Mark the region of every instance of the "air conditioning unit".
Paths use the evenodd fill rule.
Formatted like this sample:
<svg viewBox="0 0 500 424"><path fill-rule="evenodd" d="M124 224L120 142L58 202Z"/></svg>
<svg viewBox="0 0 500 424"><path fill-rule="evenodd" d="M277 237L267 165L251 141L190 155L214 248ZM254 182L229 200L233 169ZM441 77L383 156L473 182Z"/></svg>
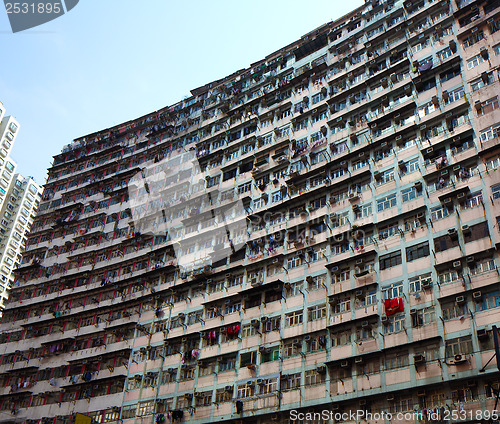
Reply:
<svg viewBox="0 0 500 424"><path fill-rule="evenodd" d="M306 342L311 340L311 336L310 335L306 335L304 338L304 339Z"/></svg>
<svg viewBox="0 0 500 424"><path fill-rule="evenodd" d="M349 362L346 360L345 360L341 362L340 365L343 368L347 368L349 366Z"/></svg>
<svg viewBox="0 0 500 424"><path fill-rule="evenodd" d="M410 309L410 315L412 316L417 315L417 310L415 309Z"/></svg>
<svg viewBox="0 0 500 424"><path fill-rule="evenodd" d="M485 340L489 338L489 335L487 330L485 329L478 329L477 332L477 336L479 340Z"/></svg>
<svg viewBox="0 0 500 424"><path fill-rule="evenodd" d="M476 291L474 292L473 292L472 296L474 301L479 302L483 301L482 300L482 295L481 291Z"/></svg>
<svg viewBox="0 0 500 424"><path fill-rule="evenodd" d="M421 364L425 362L426 360L425 356L421 354L418 354L414 355L414 362L417 366L417 364Z"/></svg>
<svg viewBox="0 0 500 424"><path fill-rule="evenodd" d="M455 355L454 356L454 362L455 364L459 364L463 363L467 361L467 358L462 354L457 354Z"/></svg>
<svg viewBox="0 0 500 424"><path fill-rule="evenodd" d="M385 315L381 317L381 321L383 325L387 325L389 324L389 320L387 316L385 316Z"/></svg>
<svg viewBox="0 0 500 424"><path fill-rule="evenodd" d="M461 266L461 261L454 261L453 263L453 267L456 268L460 268Z"/></svg>
<svg viewBox="0 0 500 424"><path fill-rule="evenodd" d="M269 348L264 346L260 346L259 348L259 352L263 353L267 353L269 352Z"/></svg>
<svg viewBox="0 0 500 424"><path fill-rule="evenodd" d="M471 232L469 225L463 225L462 228L462 232L465 236L465 234L470 234Z"/></svg>
<svg viewBox="0 0 500 424"><path fill-rule="evenodd" d="M294 339L293 341L293 345L296 346L301 346L302 344L301 340L299 339Z"/></svg>
<svg viewBox="0 0 500 424"><path fill-rule="evenodd" d="M470 257L469 255L466 259L466 263L468 264L471 264L475 262L475 258L472 254Z"/></svg>
<svg viewBox="0 0 500 424"><path fill-rule="evenodd" d="M387 397L387 401L394 401L395 397L394 394L389 394Z"/></svg>
<svg viewBox="0 0 500 424"><path fill-rule="evenodd" d="M465 303L465 297L463 296L457 296L455 300L457 304L459 304L460 305Z"/></svg>
<svg viewBox="0 0 500 424"><path fill-rule="evenodd" d="M263 385L265 384L265 380L263 379L257 379L256 381L257 385Z"/></svg>
<svg viewBox="0 0 500 424"><path fill-rule="evenodd" d="M331 268L331 272L334 273L335 273L339 271L339 267L338 266L334 266Z"/></svg>
<svg viewBox="0 0 500 424"><path fill-rule="evenodd" d="M251 321L251 325L256 328L258 328L260 325L260 321L257 319L252 319Z"/></svg>
<svg viewBox="0 0 500 424"><path fill-rule="evenodd" d="M355 264L358 265L362 265L364 263L363 260L364 259L360 259L356 260Z"/></svg>
<svg viewBox="0 0 500 424"><path fill-rule="evenodd" d="M456 232L456 228L451 228L449 229L448 230L448 235L453 236L451 235L456 235L457 231Z"/></svg>
<svg viewBox="0 0 500 424"><path fill-rule="evenodd" d="M421 287L424 289L428 289L432 287L432 280L428 279L429 280L425 280L421 283Z"/></svg>
<svg viewBox="0 0 500 424"><path fill-rule="evenodd" d="M362 364L363 362L363 358L361 357L356 357L355 359L355 363L358 364Z"/></svg>
<svg viewBox="0 0 500 424"><path fill-rule="evenodd" d="M227 392L232 392L233 390L233 386L229 385L225 386L224 390Z"/></svg>
<svg viewBox="0 0 500 424"><path fill-rule="evenodd" d="M326 373L326 366L324 365L322 365L317 367L317 372L320 374L322 374Z"/></svg>
<svg viewBox="0 0 500 424"><path fill-rule="evenodd" d="M332 297L330 297L329 300L328 299L330 305L336 305L338 303L336 298Z"/></svg>
<svg viewBox="0 0 500 424"><path fill-rule="evenodd" d="M358 298L362 298L364 297L364 293L363 290L356 290L355 295Z"/></svg>
<svg viewBox="0 0 500 424"><path fill-rule="evenodd" d="M419 212L416 217L419 221L425 220L425 212Z"/></svg>

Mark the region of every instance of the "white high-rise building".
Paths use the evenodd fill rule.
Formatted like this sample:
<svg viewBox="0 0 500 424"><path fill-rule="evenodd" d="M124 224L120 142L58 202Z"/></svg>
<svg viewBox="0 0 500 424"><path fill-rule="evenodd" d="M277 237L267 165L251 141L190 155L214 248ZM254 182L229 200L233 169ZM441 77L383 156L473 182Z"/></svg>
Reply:
<svg viewBox="0 0 500 424"><path fill-rule="evenodd" d="M21 254L25 244L25 236L29 231L41 197L42 188L30 177L26 178L19 174L14 174L17 165L9 156L19 130L19 124L16 119L11 116L5 116L5 108L0 101L0 238L0 310L3 310L5 301L8 296L8 291L14 280L13 271L20 262Z"/></svg>

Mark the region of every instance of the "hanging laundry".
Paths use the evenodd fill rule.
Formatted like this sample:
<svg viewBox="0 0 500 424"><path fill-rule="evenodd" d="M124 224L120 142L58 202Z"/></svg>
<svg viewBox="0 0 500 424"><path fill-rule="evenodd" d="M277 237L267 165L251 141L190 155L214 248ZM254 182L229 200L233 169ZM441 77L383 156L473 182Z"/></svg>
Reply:
<svg viewBox="0 0 500 424"><path fill-rule="evenodd" d="M243 412L243 402L241 400L237 400L236 403L236 411L239 415L240 414Z"/></svg>
<svg viewBox="0 0 500 424"><path fill-rule="evenodd" d="M403 298L394 298L392 299L387 299L384 301L384 305L385 311L386 316L389 316L399 312L403 312L404 310Z"/></svg>
<svg viewBox="0 0 500 424"><path fill-rule="evenodd" d="M180 410L175 410L171 412L172 421L174 421L179 420L179 421L183 419L184 415L184 411Z"/></svg>

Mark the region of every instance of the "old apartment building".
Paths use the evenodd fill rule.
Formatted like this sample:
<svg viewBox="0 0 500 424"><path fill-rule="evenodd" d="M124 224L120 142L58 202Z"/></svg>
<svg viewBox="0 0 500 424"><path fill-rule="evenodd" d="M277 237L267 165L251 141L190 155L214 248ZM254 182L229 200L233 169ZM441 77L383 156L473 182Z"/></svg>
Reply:
<svg viewBox="0 0 500 424"><path fill-rule="evenodd" d="M338 20L326 24L246 69L191 91L192 97L151 114L75 140L53 159L41 203L0 329L0 423L73 424L75 412L91 416L96 423L291 423L291 411L420 412L422 417L404 422L432 422L428 411L460 411L470 423L482 422L474 413L493 409L500 376L494 356L492 326L499 322L500 118L500 1L380 1L372 0ZM161 213L153 219L138 215L137 197L154 198Z"/></svg>

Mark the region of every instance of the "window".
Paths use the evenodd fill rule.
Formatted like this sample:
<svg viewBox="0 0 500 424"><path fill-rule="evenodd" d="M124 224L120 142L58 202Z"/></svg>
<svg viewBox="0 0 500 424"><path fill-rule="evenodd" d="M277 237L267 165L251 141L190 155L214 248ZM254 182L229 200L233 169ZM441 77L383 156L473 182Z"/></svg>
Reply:
<svg viewBox="0 0 500 424"><path fill-rule="evenodd" d="M489 99L481 103L481 108L478 112L478 116L480 116L491 112L499 108L498 96Z"/></svg>
<svg viewBox="0 0 500 424"><path fill-rule="evenodd" d="M477 55L467 61L467 68L468 70L472 69L477 66L484 62L484 59L480 56L482 55Z"/></svg>
<svg viewBox="0 0 500 424"><path fill-rule="evenodd" d="M391 208L396 206L397 205L396 194L392 194L381 199L377 200L377 211L380 212Z"/></svg>
<svg viewBox="0 0 500 424"><path fill-rule="evenodd" d="M422 283L427 283L431 281L431 275L432 274L428 273L419 276L410 278L409 281L409 292L412 293L416 293L422 291Z"/></svg>
<svg viewBox="0 0 500 424"><path fill-rule="evenodd" d="M252 351L247 353L241 354L240 359L240 367L244 367L250 365L255 365L257 362L257 353L256 351Z"/></svg>
<svg viewBox="0 0 500 424"><path fill-rule="evenodd" d="M461 209L470 209L478 207L482 205L483 198L482 197L482 193L480 190L479 192L473 193L467 196L465 203L461 206Z"/></svg>
<svg viewBox="0 0 500 424"><path fill-rule="evenodd" d="M435 105L432 103L430 102L425 105L420 107L418 110L418 114L421 118L434 112L436 109Z"/></svg>
<svg viewBox="0 0 500 424"><path fill-rule="evenodd" d="M334 314L338 314L347 312L351 310L351 299L347 298L345 299L340 299L334 304L333 308L333 312Z"/></svg>
<svg viewBox="0 0 500 424"><path fill-rule="evenodd" d="M259 394L269 394L277 391L278 389L278 378L272 378L270 379L265 379L261 385L260 386Z"/></svg>
<svg viewBox="0 0 500 424"><path fill-rule="evenodd" d="M459 305L455 302L450 302L452 303L443 304L441 308L442 310L442 316L445 321L454 319L462 317L467 315L468 309L466 304Z"/></svg>
<svg viewBox="0 0 500 424"><path fill-rule="evenodd" d="M478 306L478 310L485 310L500 307L500 292L498 291L494 291L496 292L492 292L485 294L485 295L482 302Z"/></svg>
<svg viewBox="0 0 500 424"><path fill-rule="evenodd" d="M476 263L469 267L470 269L470 273L472 276L492 271L496 269L495 264L493 258L485 258Z"/></svg>
<svg viewBox="0 0 500 424"><path fill-rule="evenodd" d="M447 358L453 357L454 355L461 354L469 354L473 352L472 345L471 336L467 336L458 338L454 339L445 341L445 353Z"/></svg>
<svg viewBox="0 0 500 424"><path fill-rule="evenodd" d="M479 90L487 85L491 84L494 82L494 78L492 73L488 73L487 76L486 81L483 80L483 78L479 78L475 80L470 83L472 93L473 92L475 92Z"/></svg>
<svg viewBox="0 0 500 424"><path fill-rule="evenodd" d="M415 199L423 194L422 191L417 191L417 190L413 185L413 187L401 190L402 200L403 204L404 203Z"/></svg>
<svg viewBox="0 0 500 424"><path fill-rule="evenodd" d="M292 297L301 294L301 290L303 289L303 283L304 282L300 281L299 282L291 283L285 287L285 296L288 297Z"/></svg>
<svg viewBox="0 0 500 424"><path fill-rule="evenodd" d="M278 345L275 347L271 348L261 353L261 363L264 363L278 360L279 358L280 349Z"/></svg>
<svg viewBox="0 0 500 424"><path fill-rule="evenodd" d="M450 48L446 48L439 52L438 53L438 57L439 57L441 61L443 61L447 59L453 55L453 53L451 49Z"/></svg>
<svg viewBox="0 0 500 424"><path fill-rule="evenodd" d="M429 244L426 242L410 247L406 248L406 252L407 262L409 262L425 257L429 256L430 252L429 251Z"/></svg>
<svg viewBox="0 0 500 424"><path fill-rule="evenodd" d="M449 215L449 211L447 207L443 206L439 206L431 209L431 220L434 221L445 218Z"/></svg>
<svg viewBox="0 0 500 424"><path fill-rule="evenodd" d="M308 289L309 291L316 290L320 289L326 282L326 274L321 275L309 278L308 276Z"/></svg>
<svg viewBox="0 0 500 424"><path fill-rule="evenodd" d="M380 257L380 270L384 270L401 264L402 262L401 253L402 252L398 251Z"/></svg>
<svg viewBox="0 0 500 424"><path fill-rule="evenodd" d="M284 356L285 358L294 356L299 355L302 350L302 343L299 338L300 343L296 343L294 340L286 342L285 341L283 347L284 351Z"/></svg>
<svg viewBox="0 0 500 424"><path fill-rule="evenodd" d="M226 357L228 358L223 358L219 359L218 368L219 366L219 372L224 372L229 371L235 369L236 358L234 357Z"/></svg>
<svg viewBox="0 0 500 424"><path fill-rule="evenodd" d="M435 307L427 307L429 308L418 309L415 314L411 315L412 317L412 325L415 327L424 326L432 323L436 321Z"/></svg>
<svg viewBox="0 0 500 424"><path fill-rule="evenodd" d="M326 346L326 339L324 335L316 334L315 335L311 335L307 341L306 342L306 352L312 352L320 350L325 348Z"/></svg>
<svg viewBox="0 0 500 424"><path fill-rule="evenodd" d="M366 205L361 205L354 215L356 215L356 219L360 219L371 216L372 214L372 207L371 203Z"/></svg>
<svg viewBox="0 0 500 424"><path fill-rule="evenodd" d="M397 282L387 286L383 287L382 290L382 294L384 299L390 299L399 298L403 297L403 283L401 282Z"/></svg>
<svg viewBox="0 0 500 424"><path fill-rule="evenodd" d="M409 356L408 352L403 352L405 353L401 353L389 355L385 358L384 366L385 370L391 370L395 369L402 368L409 366Z"/></svg>
<svg viewBox="0 0 500 424"><path fill-rule="evenodd" d="M348 330L347 331L337 332L339 333L334 333L331 335L331 339L332 347L343 346L352 344L351 343L351 332L352 331Z"/></svg>
<svg viewBox="0 0 500 424"><path fill-rule="evenodd" d="M388 334L397 333L403 331L404 331L405 327L404 328L405 316L404 314L396 314L398 315L394 315L387 317L388 319L383 328L384 332L384 334Z"/></svg>
<svg viewBox="0 0 500 424"><path fill-rule="evenodd" d="M254 395L255 391L255 385L252 383L248 384L238 386L237 394L237 398L240 399L249 397Z"/></svg>
<svg viewBox="0 0 500 424"><path fill-rule="evenodd" d="M465 39L464 38L463 45L464 49L465 49L475 44L481 40L484 39L484 31L480 30L473 33Z"/></svg>
<svg viewBox="0 0 500 424"><path fill-rule="evenodd" d="M496 138L500 129L500 124L493 125L495 126L490 127L485 130L481 131L481 142L485 142L492 139Z"/></svg>
<svg viewBox="0 0 500 424"><path fill-rule="evenodd" d="M370 327L364 327L360 328L356 328L356 339L358 342L372 339L374 338L373 333L373 329Z"/></svg>
<svg viewBox="0 0 500 424"><path fill-rule="evenodd" d="M465 95L463 87L459 88L459 89L449 92L449 96L448 97L444 102L445 105L452 103L464 98L464 94Z"/></svg>
<svg viewBox="0 0 500 424"><path fill-rule="evenodd" d="M378 236L379 234L379 239L382 240L395 235L398 234L398 223L396 222L397 223L388 224L384 226L379 227L379 231Z"/></svg>
<svg viewBox="0 0 500 424"><path fill-rule="evenodd" d="M309 386L323 384L325 383L326 374L324 373L319 373L318 371L314 370L310 370L305 372L305 386Z"/></svg>
<svg viewBox="0 0 500 424"><path fill-rule="evenodd" d="M242 338L246 338L251 337L257 334L257 331L254 325L248 324L249 325L245 325L242 327L241 336Z"/></svg>
<svg viewBox="0 0 500 424"><path fill-rule="evenodd" d="M297 311L290 313L286 314L285 319L286 317L285 323L286 327L289 327L302 324L303 322L303 312L301 311Z"/></svg>
<svg viewBox="0 0 500 424"><path fill-rule="evenodd" d="M300 389L301 383L301 376L300 372L295 374L291 374L284 376L284 379L282 379L281 384L281 390L284 391L289 390Z"/></svg>
<svg viewBox="0 0 500 424"><path fill-rule="evenodd" d="M458 274L456 270L444 270L446 271L442 271L438 274L438 278L439 284L443 285L452 283L457 282L459 278Z"/></svg>
<svg viewBox="0 0 500 424"><path fill-rule="evenodd" d="M148 401L144 402L139 402L137 409L137 416L141 417L142 416L150 415L154 413L155 405L155 401Z"/></svg>
<svg viewBox="0 0 500 424"><path fill-rule="evenodd" d="M318 305L308 308L308 320L309 322L326 318L326 304L321 304L323 305Z"/></svg>
<svg viewBox="0 0 500 424"><path fill-rule="evenodd" d="M477 224L469 227L469 231L465 234L464 235L464 239L465 243L467 243L484 238L488 237L489 235L489 230L487 222L482 222L484 223Z"/></svg>
<svg viewBox="0 0 500 424"><path fill-rule="evenodd" d="M232 388L231 391L227 391L225 388L221 388L216 390L216 402L219 403L228 402L232 400L233 392Z"/></svg>

